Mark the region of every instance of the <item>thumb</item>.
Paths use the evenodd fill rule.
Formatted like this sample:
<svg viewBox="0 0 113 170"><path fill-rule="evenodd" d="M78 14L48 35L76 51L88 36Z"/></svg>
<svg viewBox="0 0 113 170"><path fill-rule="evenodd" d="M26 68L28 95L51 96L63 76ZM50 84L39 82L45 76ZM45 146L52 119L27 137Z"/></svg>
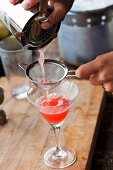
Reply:
<svg viewBox="0 0 113 170"><path fill-rule="evenodd" d="M47 29L53 26L54 24L59 22L60 20L61 22L61 19L65 14L61 9L56 7L56 9L55 7L53 11L48 17L48 18L47 22L41 24L41 26L43 29Z"/></svg>
<svg viewBox="0 0 113 170"><path fill-rule="evenodd" d="M79 78L89 78L90 76L91 75L97 73L99 69L99 62L98 64L96 60L94 60L92 61L87 63L80 66L76 71L76 76Z"/></svg>

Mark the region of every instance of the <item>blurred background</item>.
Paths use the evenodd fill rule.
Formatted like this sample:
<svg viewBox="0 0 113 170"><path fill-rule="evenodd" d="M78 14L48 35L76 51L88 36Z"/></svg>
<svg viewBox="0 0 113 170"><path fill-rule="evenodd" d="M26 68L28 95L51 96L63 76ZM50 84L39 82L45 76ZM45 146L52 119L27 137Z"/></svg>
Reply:
<svg viewBox="0 0 113 170"><path fill-rule="evenodd" d="M45 56L51 58L57 58L59 55L61 60L70 66L74 67L74 68L79 66L94 59L96 56L113 50L113 0L76 0L74 3L72 8L65 17L64 21L62 22L61 27L56 40L52 41L50 46L48 45ZM92 170L113 170L113 129L113 96L107 94L103 117L98 137L92 165ZM12 35L0 20L0 44L4 42L7 38ZM0 56L0 77L6 75L3 68L3 64ZM33 56L35 60L39 54L38 51L32 51Z"/></svg>

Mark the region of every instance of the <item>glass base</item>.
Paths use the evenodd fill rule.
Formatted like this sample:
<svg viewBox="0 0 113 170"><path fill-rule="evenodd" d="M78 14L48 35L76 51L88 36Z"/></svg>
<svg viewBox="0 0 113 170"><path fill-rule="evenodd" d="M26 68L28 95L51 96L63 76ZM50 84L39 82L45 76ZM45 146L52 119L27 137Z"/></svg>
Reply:
<svg viewBox="0 0 113 170"><path fill-rule="evenodd" d="M46 165L51 167L54 168L58 168L56 169L60 168L64 168L67 167L71 165L75 162L77 158L76 153L75 153L71 150L64 147L60 148L62 149L60 150L56 153L56 147L52 147L54 148L50 148L45 154L44 157L44 161Z"/></svg>

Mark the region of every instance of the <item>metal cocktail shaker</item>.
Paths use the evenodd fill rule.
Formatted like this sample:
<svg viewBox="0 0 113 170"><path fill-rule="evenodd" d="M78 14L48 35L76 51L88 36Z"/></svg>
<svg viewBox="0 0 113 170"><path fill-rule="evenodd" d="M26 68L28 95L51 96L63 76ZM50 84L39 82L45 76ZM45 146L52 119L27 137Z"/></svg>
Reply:
<svg viewBox="0 0 113 170"><path fill-rule="evenodd" d="M46 21L48 16L51 12L50 8L45 10L47 11L43 11L43 3L48 0L43 0L41 1L42 7L41 11L38 11L40 12L34 14L34 13L30 11L24 10L21 4L14 5L9 2L9 0L2 0L4 1L0 1L0 18L11 33L15 35L16 38L20 41L22 45L27 47L29 49L33 50L41 48L45 46L51 42L57 35L57 33L59 30L61 22L57 23L50 28L48 29L42 29L40 23Z"/></svg>

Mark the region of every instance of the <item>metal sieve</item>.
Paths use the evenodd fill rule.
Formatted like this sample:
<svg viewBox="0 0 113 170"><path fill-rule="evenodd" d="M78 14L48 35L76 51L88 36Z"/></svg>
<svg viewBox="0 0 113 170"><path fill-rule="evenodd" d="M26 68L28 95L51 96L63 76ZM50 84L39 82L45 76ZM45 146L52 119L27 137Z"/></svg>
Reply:
<svg viewBox="0 0 113 170"><path fill-rule="evenodd" d="M69 72L67 68L62 62L55 60L49 59L45 59L44 63L45 77L45 81L42 81L42 72L41 67L38 61L35 61L26 66L26 64L22 63L19 64L20 67L24 70L27 77L30 81L32 81L33 84L38 87L47 90L45 89L50 89L54 88L66 77L72 76L76 76L75 74L75 70L70 70Z"/></svg>

